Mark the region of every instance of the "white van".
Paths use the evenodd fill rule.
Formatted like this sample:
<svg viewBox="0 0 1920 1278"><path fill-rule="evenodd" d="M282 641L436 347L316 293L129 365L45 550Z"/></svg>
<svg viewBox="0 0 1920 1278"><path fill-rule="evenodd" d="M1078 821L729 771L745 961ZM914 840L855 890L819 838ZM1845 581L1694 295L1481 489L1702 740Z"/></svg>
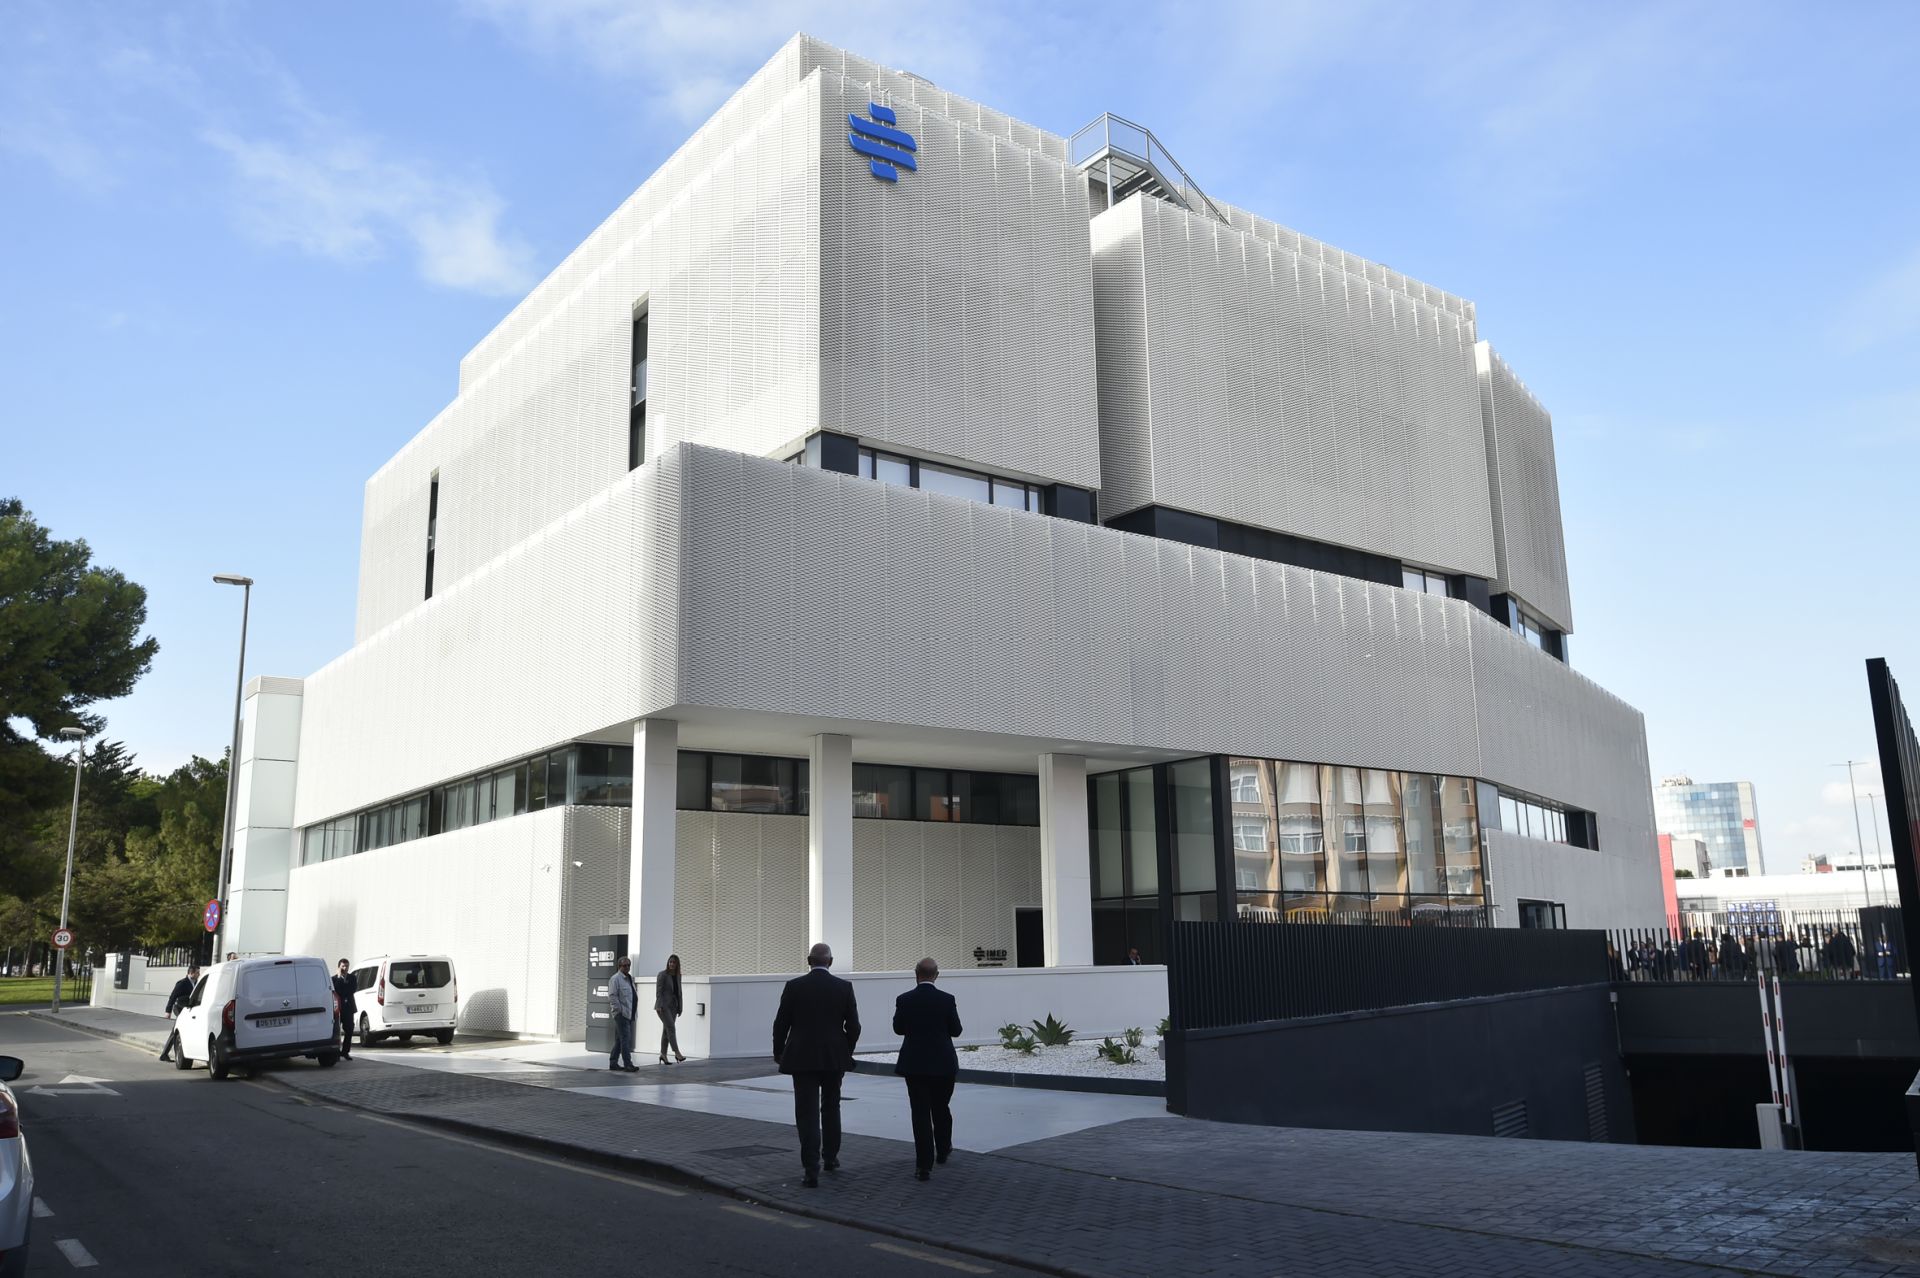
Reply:
<svg viewBox="0 0 1920 1278"><path fill-rule="evenodd" d="M179 1040L177 1068L187 1070L197 1061L206 1061L212 1079L226 1079L232 1066L273 1059L307 1056L330 1068L338 1058L338 1007L325 962L317 957L287 956L241 959L213 965L204 974L175 1022Z"/></svg>
<svg viewBox="0 0 1920 1278"><path fill-rule="evenodd" d="M458 983L451 958L443 955L381 956L361 961L354 968L356 1025L362 1046L370 1046L383 1037L397 1036L406 1041L416 1034L433 1036L442 1045L452 1044L458 1012Z"/></svg>

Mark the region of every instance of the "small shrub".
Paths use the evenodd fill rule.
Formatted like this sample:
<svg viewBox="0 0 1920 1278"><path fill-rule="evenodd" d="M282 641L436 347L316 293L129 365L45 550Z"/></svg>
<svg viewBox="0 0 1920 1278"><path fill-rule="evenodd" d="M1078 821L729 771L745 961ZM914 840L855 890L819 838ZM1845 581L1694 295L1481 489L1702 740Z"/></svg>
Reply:
<svg viewBox="0 0 1920 1278"><path fill-rule="evenodd" d="M961 1048L960 1050L967 1052L976 1052L980 1049L978 1045L968 1045Z"/></svg>
<svg viewBox="0 0 1920 1278"><path fill-rule="evenodd" d="M1041 1044L1032 1036L1023 1034L1004 1044L1010 1050L1026 1055L1032 1055Z"/></svg>
<svg viewBox="0 0 1920 1278"><path fill-rule="evenodd" d="M1032 1023L1033 1034L1040 1044L1048 1046L1065 1046L1072 1042L1075 1033L1067 1025L1049 1014L1044 1022L1036 1021Z"/></svg>
<svg viewBox="0 0 1920 1278"><path fill-rule="evenodd" d="M1171 1030L1171 1024L1170 1017L1163 1017L1158 1024L1156 1032L1159 1036L1164 1038L1170 1034Z"/></svg>
<svg viewBox="0 0 1920 1278"><path fill-rule="evenodd" d="M999 1028L998 1033L1003 1047L1011 1048L1017 1040L1025 1035L1025 1027L1018 1024L1010 1023Z"/></svg>
<svg viewBox="0 0 1920 1278"><path fill-rule="evenodd" d="M1117 1043L1110 1037L1103 1040L1102 1044L1097 1050L1097 1056L1119 1066L1137 1063L1137 1058L1131 1047L1122 1043Z"/></svg>
<svg viewBox="0 0 1920 1278"><path fill-rule="evenodd" d="M1124 1033L1125 1044L1130 1048L1137 1048L1143 1045L1144 1039L1144 1031L1138 1027L1128 1028Z"/></svg>

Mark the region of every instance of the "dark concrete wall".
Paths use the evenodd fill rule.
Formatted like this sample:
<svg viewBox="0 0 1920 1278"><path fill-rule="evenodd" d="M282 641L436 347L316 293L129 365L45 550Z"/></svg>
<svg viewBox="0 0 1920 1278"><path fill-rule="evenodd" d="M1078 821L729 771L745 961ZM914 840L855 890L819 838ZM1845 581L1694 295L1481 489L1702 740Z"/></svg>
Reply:
<svg viewBox="0 0 1920 1278"><path fill-rule="evenodd" d="M1196 1117L1257 1124L1349 1129L1493 1134L1493 1110L1518 1100L1526 1102L1529 1137L1589 1140L1586 1069L1595 1065L1601 1070L1609 1140L1633 1142L1632 1106L1618 1052L1608 986L1593 985L1379 1011L1184 1033L1171 1056L1169 1107Z"/></svg>
<svg viewBox="0 0 1920 1278"><path fill-rule="evenodd" d="M1759 996L1753 983L1632 983L1617 985L1621 1047L1628 1057L1663 1055L1764 1057ZM1783 983L1788 1049L1793 1057L1900 1060L1920 1057L1920 1033L1905 981L1794 981Z"/></svg>

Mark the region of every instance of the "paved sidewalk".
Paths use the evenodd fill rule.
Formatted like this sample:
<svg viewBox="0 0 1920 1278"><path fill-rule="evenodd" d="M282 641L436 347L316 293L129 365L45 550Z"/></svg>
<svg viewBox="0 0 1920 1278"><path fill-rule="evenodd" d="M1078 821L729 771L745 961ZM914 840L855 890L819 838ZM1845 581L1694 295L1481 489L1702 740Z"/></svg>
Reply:
<svg viewBox="0 0 1920 1278"><path fill-rule="evenodd" d="M1576 1275L1722 1275L1739 1272L1830 1277L1920 1273L1920 1195L1910 1155L1768 1153L1246 1127L1165 1117L1120 1122L987 1154L960 1154L927 1185L911 1178L911 1148L898 1141L849 1134L840 1171L812 1192L798 1185L797 1146L789 1126L561 1090L553 1069L475 1075L357 1059L328 1071L297 1061L266 1075L316 1101L350 1106L687 1181L797 1212L1059 1273L1163 1278L1163 1274ZM159 1046L155 1018L90 1010L60 1018ZM676 1066L686 1079L763 1065Z"/></svg>

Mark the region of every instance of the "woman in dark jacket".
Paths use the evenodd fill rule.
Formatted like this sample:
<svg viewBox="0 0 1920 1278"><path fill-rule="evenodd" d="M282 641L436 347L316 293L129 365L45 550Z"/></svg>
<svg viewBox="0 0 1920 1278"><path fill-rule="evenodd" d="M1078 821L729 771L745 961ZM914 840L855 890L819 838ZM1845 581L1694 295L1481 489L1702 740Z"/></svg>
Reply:
<svg viewBox="0 0 1920 1278"><path fill-rule="evenodd" d="M676 1062L683 1062L687 1059L680 1051L677 1041L676 1021L682 1010L681 979L681 963L678 954L669 956L666 966L656 977L656 995L654 1008L663 1025L659 1058L661 1063L666 1063L670 1049Z"/></svg>

